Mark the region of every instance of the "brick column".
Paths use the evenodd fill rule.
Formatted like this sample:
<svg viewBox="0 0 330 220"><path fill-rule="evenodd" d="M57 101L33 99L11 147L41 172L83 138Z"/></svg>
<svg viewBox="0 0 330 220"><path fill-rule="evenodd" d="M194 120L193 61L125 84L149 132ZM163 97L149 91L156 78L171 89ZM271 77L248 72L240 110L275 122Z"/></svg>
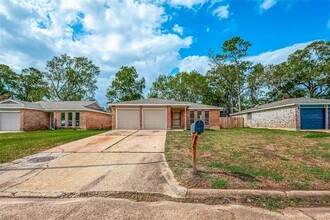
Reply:
<svg viewBox="0 0 330 220"><path fill-rule="evenodd" d="M329 129L329 105L325 105L325 117L326 115L325 120L326 120L325 125L326 129Z"/></svg>
<svg viewBox="0 0 330 220"><path fill-rule="evenodd" d="M167 129L172 129L172 110L171 106L167 106Z"/></svg>
<svg viewBox="0 0 330 220"><path fill-rule="evenodd" d="M76 128L76 113L74 112L72 112L72 128Z"/></svg>
<svg viewBox="0 0 330 220"><path fill-rule="evenodd" d="M113 130L116 129L116 107L112 107L112 116L111 114L112 120L112 128Z"/></svg>

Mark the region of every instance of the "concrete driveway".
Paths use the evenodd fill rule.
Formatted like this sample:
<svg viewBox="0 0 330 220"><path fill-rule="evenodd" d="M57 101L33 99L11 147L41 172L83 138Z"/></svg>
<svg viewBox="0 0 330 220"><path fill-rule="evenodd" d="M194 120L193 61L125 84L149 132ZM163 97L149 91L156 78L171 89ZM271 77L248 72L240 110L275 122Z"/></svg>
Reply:
<svg viewBox="0 0 330 220"><path fill-rule="evenodd" d="M114 130L66 144L56 147L38 154L33 155L5 164L0 164L0 195L15 196L46 196L57 197L62 196L68 193L123 192L127 192L158 193L173 196L184 196L186 192L185 188L179 187L173 176L173 175L166 162L164 154L166 131L145 131L123 130Z"/></svg>

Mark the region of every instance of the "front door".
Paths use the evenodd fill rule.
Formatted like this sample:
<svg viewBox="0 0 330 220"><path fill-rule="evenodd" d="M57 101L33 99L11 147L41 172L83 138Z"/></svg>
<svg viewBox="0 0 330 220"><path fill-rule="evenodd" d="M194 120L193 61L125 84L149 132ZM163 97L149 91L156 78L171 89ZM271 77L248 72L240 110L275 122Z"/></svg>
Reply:
<svg viewBox="0 0 330 220"><path fill-rule="evenodd" d="M181 128L181 116L180 112L174 112L173 115L173 128Z"/></svg>

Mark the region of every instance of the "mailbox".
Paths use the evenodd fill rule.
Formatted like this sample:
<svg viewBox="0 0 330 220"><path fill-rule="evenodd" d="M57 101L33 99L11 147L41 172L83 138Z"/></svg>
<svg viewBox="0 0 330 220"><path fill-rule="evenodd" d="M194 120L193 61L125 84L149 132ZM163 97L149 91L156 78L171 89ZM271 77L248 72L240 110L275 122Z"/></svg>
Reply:
<svg viewBox="0 0 330 220"><path fill-rule="evenodd" d="M195 131L193 132L197 132L199 134L204 133L204 122L201 120L199 120L194 123L195 125Z"/></svg>
<svg viewBox="0 0 330 220"><path fill-rule="evenodd" d="M190 127L190 129L191 133L195 133L195 123L192 123Z"/></svg>

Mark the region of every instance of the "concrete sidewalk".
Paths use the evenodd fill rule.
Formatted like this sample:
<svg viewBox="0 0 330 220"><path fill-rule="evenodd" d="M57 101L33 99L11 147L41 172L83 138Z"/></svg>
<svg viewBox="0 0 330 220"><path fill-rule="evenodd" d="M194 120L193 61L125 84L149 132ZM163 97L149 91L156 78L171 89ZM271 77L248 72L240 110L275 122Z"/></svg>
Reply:
<svg viewBox="0 0 330 220"><path fill-rule="evenodd" d="M123 130L115 130L59 146L38 154L29 156L9 163L0 165L0 196L9 196L22 197L26 196L39 197L60 197L68 193L103 192L128 192L157 193L177 197L181 192L185 195L186 189L178 186L167 164L164 154L166 131L145 131Z"/></svg>
<svg viewBox="0 0 330 220"><path fill-rule="evenodd" d="M253 220L286 220L290 219L301 220L326 220L330 219L330 208L287 208L278 212L270 211L265 209L240 205L209 205L190 203L184 203L164 201L152 202L136 202L124 199L102 198L49 199L20 199L14 198L8 199L2 198L0 201L0 213L1 219L67 219L178 219L182 220L186 219L207 220L216 219Z"/></svg>

